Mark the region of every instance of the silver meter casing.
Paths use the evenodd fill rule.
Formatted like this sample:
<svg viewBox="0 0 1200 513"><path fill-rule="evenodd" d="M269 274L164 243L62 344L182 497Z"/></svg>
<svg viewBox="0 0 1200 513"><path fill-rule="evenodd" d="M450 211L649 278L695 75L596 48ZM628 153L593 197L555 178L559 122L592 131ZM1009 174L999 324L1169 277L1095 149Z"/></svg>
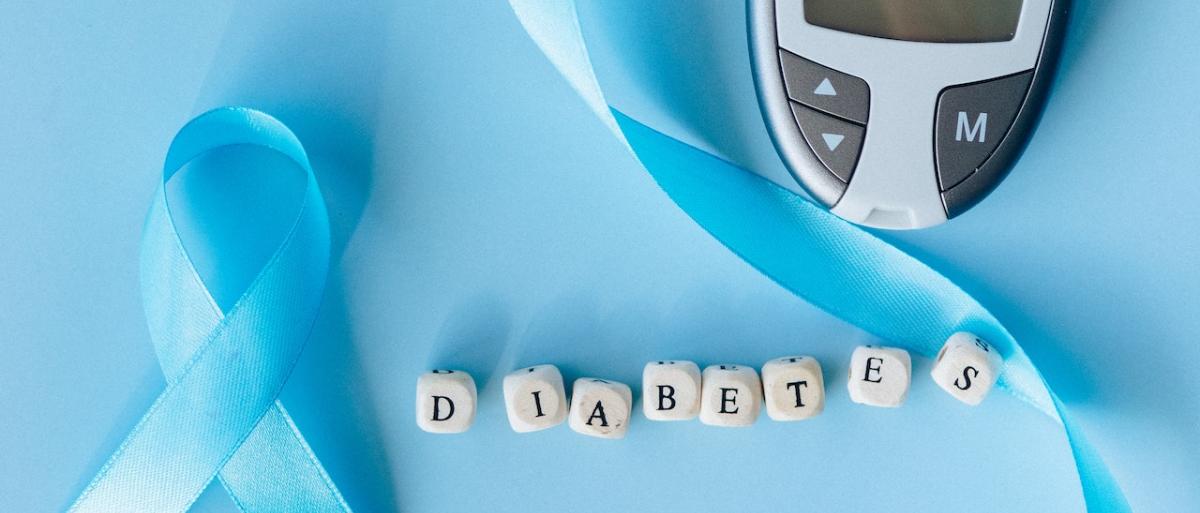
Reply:
<svg viewBox="0 0 1200 513"><path fill-rule="evenodd" d="M940 224L975 205L1003 179L1025 146L1039 116L1054 67L1065 26L1068 0L1024 0L1012 40L977 43L918 42L855 34L812 25L806 21L804 0L748 0L748 18L753 68L761 109L777 150L796 180L815 198L841 217L859 224L888 229L914 229Z"/></svg>

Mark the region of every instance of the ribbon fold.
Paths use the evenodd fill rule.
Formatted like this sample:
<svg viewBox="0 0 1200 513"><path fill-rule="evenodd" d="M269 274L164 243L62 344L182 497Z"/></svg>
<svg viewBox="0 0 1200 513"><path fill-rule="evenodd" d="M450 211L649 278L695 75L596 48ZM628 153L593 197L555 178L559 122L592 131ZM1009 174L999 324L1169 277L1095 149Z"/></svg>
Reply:
<svg viewBox="0 0 1200 513"><path fill-rule="evenodd" d="M1062 424L1071 448L1088 513L1127 513L1131 511L1122 492L1104 464L1010 332L985 307L943 275L908 254L796 194L754 174L633 120L609 105L596 78L573 0L508 0L524 29L555 67L617 139L623 143L669 197L700 226L750 265L800 298L880 338L930 358L950 335L958 330L976 333L995 345L1006 357L998 386Z"/></svg>
<svg viewBox="0 0 1200 513"><path fill-rule="evenodd" d="M302 144L286 126L262 112L243 108L220 108L201 115L183 127L172 142L165 161L162 180L146 219L140 251L140 279L145 313L167 387L68 510L75 513L176 512L186 511L216 476L240 510L249 513L292 512L350 513L348 506L277 397L300 354L320 306L329 264L330 234L325 205ZM303 172L306 182L302 201L288 232L265 265L232 306L223 311L202 280L178 235L166 194L166 183L186 164L207 153L242 144L259 148L287 158L279 172ZM241 259L238 248L217 248Z"/></svg>

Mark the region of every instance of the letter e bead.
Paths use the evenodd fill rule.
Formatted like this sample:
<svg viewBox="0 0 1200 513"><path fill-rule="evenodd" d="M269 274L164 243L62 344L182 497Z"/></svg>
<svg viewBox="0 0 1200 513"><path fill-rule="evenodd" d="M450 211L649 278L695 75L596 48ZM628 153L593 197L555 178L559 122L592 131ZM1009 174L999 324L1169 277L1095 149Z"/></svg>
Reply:
<svg viewBox="0 0 1200 513"><path fill-rule="evenodd" d="M911 359L907 351L902 349L876 346L858 346L852 354L848 384L849 394L852 401L856 403L882 407L898 407L904 402L910 385Z"/></svg>
<svg viewBox="0 0 1200 513"><path fill-rule="evenodd" d="M758 417L762 401L762 389L759 377L754 368L738 365L714 365L705 368L702 374L702 388L701 409L699 417L703 424L726 427L743 427L752 425Z"/></svg>
<svg viewBox="0 0 1200 513"><path fill-rule="evenodd" d="M959 332L951 335L937 355L931 375L936 384L955 398L969 405L978 405L989 392L998 378L1003 359L996 349L976 335L965 332Z"/></svg>
<svg viewBox="0 0 1200 513"><path fill-rule="evenodd" d="M648 363L644 368L642 382L642 396L643 413L647 419L658 421L676 421L693 419L699 414L701 394L701 373L699 367L691 361L663 360Z"/></svg>
<svg viewBox="0 0 1200 513"><path fill-rule="evenodd" d="M823 409L825 395L822 370L816 359L806 356L795 356L774 359L766 363L762 369L762 379L767 413L770 418L777 421L793 421L807 419L820 413Z"/></svg>
<svg viewBox="0 0 1200 513"><path fill-rule="evenodd" d="M417 425L424 431L432 433L460 433L468 430L475 418L477 399L477 389L473 379L467 372L451 370L434 370L419 376L417 383L416 414Z"/></svg>
<svg viewBox="0 0 1200 513"><path fill-rule="evenodd" d="M567 413L566 395L560 371L554 365L540 365L521 369L505 376L503 380L503 391L508 419L513 430L522 433L542 430L558 425L566 419Z"/></svg>
<svg viewBox="0 0 1200 513"><path fill-rule="evenodd" d="M581 434L605 439L619 439L624 437L628 428L632 404L632 393L630 387L624 384L595 378L580 378L574 382L573 387L568 424L571 429Z"/></svg>

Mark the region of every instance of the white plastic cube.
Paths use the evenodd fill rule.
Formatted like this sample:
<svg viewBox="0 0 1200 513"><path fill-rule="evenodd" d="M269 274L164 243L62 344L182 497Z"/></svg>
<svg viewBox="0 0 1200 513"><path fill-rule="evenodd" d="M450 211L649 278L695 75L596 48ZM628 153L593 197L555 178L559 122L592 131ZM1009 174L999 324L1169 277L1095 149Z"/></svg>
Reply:
<svg viewBox="0 0 1200 513"><path fill-rule="evenodd" d="M752 367L728 364L707 366L702 373L702 386L700 420L703 424L725 427L743 427L752 425L759 415L762 401L762 386L758 375Z"/></svg>
<svg viewBox="0 0 1200 513"><path fill-rule="evenodd" d="M677 421L694 419L700 412L701 393L701 373L699 367L692 361L681 361L665 360L648 363L644 368L642 382L642 397L643 412L646 418L657 421Z"/></svg>
<svg viewBox="0 0 1200 513"><path fill-rule="evenodd" d="M1002 365L1002 358L996 349L976 335L966 332L958 332L950 336L937 356L931 375L936 384L955 398L969 405L978 405L990 391L997 379Z"/></svg>
<svg viewBox="0 0 1200 513"><path fill-rule="evenodd" d="M432 433L460 433L469 429L475 417L477 402L477 389L473 379L467 372L451 370L434 370L420 376L417 381L416 420L420 429Z"/></svg>
<svg viewBox="0 0 1200 513"><path fill-rule="evenodd" d="M860 346L855 349L852 355L848 383L849 394L852 401L856 403L881 407L898 407L904 402L910 385L911 359L907 351L902 349L877 346Z"/></svg>
<svg viewBox="0 0 1200 513"><path fill-rule="evenodd" d="M574 381L568 423L569 427L578 433L599 438L612 439L624 438L628 428L632 404L632 393L630 387L622 383L594 378L581 378Z"/></svg>
<svg viewBox="0 0 1200 513"><path fill-rule="evenodd" d="M558 425L565 420L568 410L562 375L554 365L538 365L516 371L505 376L503 386L507 416L513 430L520 433L538 431Z"/></svg>
<svg viewBox="0 0 1200 513"><path fill-rule="evenodd" d="M822 412L825 395L822 370L816 359L806 356L791 356L772 360L763 365L761 375L767 413L770 418L777 421L795 421L810 418Z"/></svg>

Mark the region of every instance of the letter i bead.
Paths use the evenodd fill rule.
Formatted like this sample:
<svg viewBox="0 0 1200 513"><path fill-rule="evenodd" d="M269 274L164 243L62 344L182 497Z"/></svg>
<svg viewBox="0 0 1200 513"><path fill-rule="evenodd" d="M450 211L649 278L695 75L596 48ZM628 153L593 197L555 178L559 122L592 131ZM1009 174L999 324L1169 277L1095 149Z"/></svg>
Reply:
<svg viewBox="0 0 1200 513"><path fill-rule="evenodd" d="M477 389L473 379L467 372L451 370L434 370L420 376L417 381L416 418L419 429L432 433L460 433L469 429L475 417L477 400Z"/></svg>
<svg viewBox="0 0 1200 513"><path fill-rule="evenodd" d="M542 430L558 425L567 418L567 404L562 375L554 365L540 365L521 369L506 375L503 381L503 391L508 419L513 430L522 433Z"/></svg>

